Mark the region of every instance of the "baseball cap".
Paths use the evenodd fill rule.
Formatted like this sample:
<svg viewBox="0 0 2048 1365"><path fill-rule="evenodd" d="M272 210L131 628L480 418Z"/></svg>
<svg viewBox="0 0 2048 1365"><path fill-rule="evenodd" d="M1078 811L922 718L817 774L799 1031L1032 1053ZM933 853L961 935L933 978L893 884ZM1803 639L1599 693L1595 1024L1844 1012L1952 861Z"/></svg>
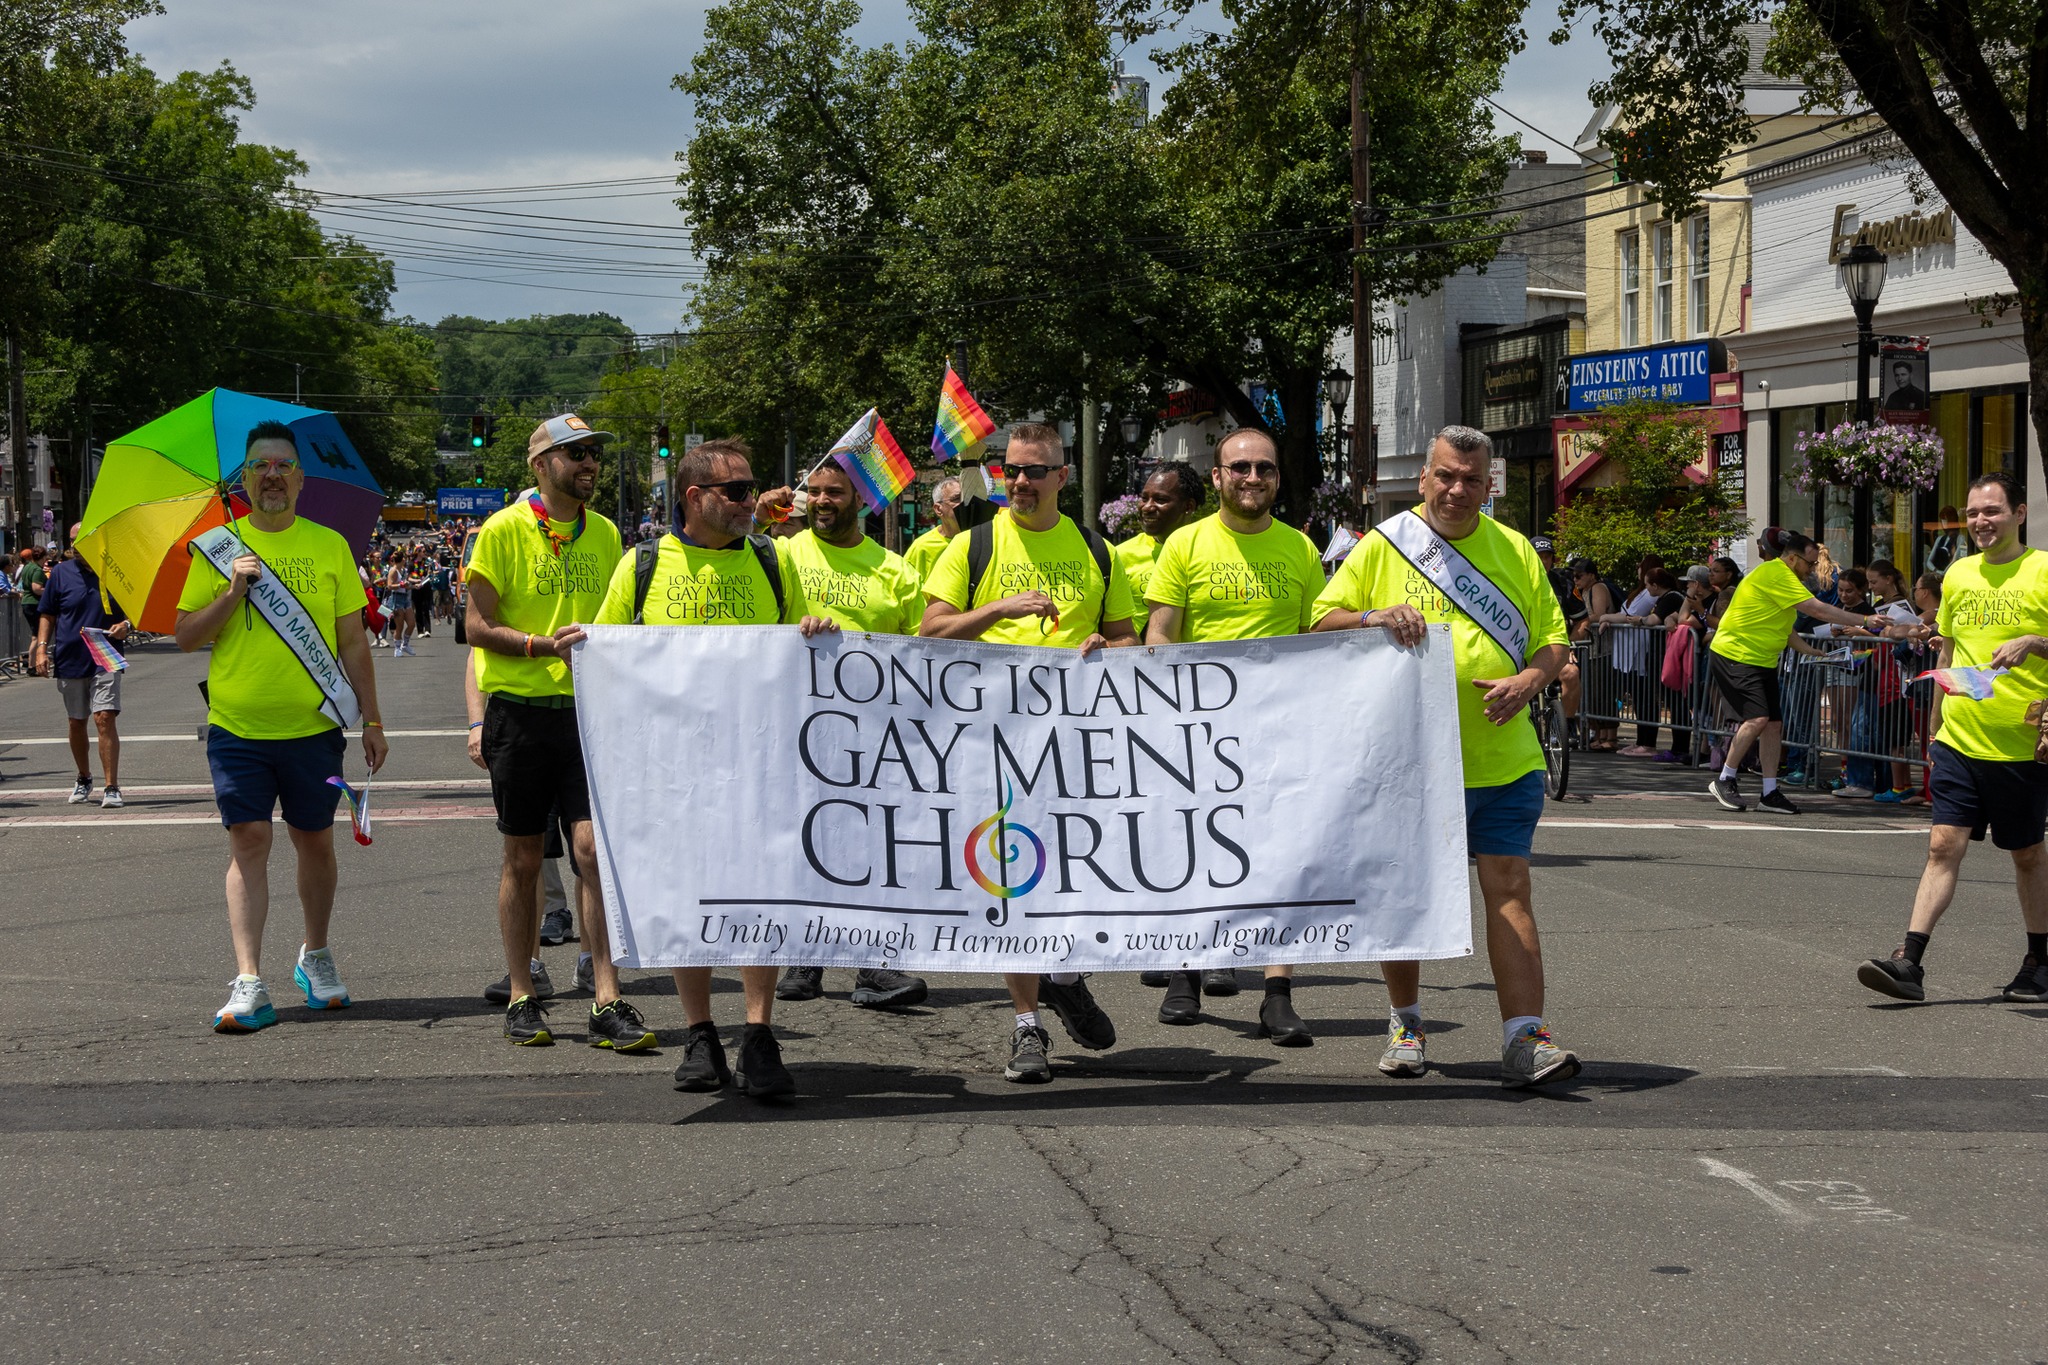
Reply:
<svg viewBox="0 0 2048 1365"><path fill-rule="evenodd" d="M1693 565L1686 569L1684 576L1686 581L1703 585L1711 585L1711 575L1707 565Z"/></svg>
<svg viewBox="0 0 2048 1365"><path fill-rule="evenodd" d="M1531 544L1533 549L1540 553L1554 553L1554 546L1552 540L1546 536L1539 535L1531 538Z"/></svg>
<svg viewBox="0 0 2048 1365"><path fill-rule="evenodd" d="M581 417L573 413L566 413L546 419L535 428L529 439L528 454L530 458L556 446L593 442L601 445L616 438L612 433L592 430Z"/></svg>

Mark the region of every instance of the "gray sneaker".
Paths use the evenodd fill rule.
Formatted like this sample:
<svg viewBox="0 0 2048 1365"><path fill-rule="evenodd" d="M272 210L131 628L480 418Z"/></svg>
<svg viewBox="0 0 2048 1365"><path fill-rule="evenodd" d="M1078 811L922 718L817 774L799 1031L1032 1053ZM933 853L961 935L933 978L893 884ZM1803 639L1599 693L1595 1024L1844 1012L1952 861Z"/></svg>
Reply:
<svg viewBox="0 0 2048 1365"><path fill-rule="evenodd" d="M576 940L574 913L566 906L548 910L544 915L540 932L540 942L545 946L553 946Z"/></svg>
<svg viewBox="0 0 2048 1365"><path fill-rule="evenodd" d="M1015 1083L1034 1084L1049 1082L1052 1078L1048 1055L1049 1035L1043 1028L1018 1027L1013 1034L1010 1060L1005 1069L1005 1079Z"/></svg>
<svg viewBox="0 0 2048 1365"><path fill-rule="evenodd" d="M1425 1034L1421 1028L1397 1014L1390 1018L1388 1043L1378 1063L1378 1069L1387 1076L1404 1077L1418 1077L1426 1074Z"/></svg>
<svg viewBox="0 0 2048 1365"><path fill-rule="evenodd" d="M552 998L556 993L544 964L538 959L533 959L529 965L535 999L544 1001ZM509 973L498 981L485 988L484 997L487 1002L500 1005L511 1004Z"/></svg>
<svg viewBox="0 0 2048 1365"><path fill-rule="evenodd" d="M1502 1083L1509 1087L1529 1087L1572 1078L1579 1073L1580 1063L1574 1053L1556 1047L1546 1025L1528 1025L1502 1051Z"/></svg>
<svg viewBox="0 0 2048 1365"><path fill-rule="evenodd" d="M588 953L580 953L574 976L574 990L594 994L594 969L592 965L592 955Z"/></svg>

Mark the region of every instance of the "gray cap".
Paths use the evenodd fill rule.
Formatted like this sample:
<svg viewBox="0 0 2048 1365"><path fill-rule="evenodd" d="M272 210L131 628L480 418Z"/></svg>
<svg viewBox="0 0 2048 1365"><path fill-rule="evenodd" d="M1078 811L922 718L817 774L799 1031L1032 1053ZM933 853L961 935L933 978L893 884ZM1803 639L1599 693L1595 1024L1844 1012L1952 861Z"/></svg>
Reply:
<svg viewBox="0 0 2048 1365"><path fill-rule="evenodd" d="M1711 575L1708 567L1704 565L1692 565L1685 572L1684 577L1686 581L1706 586L1711 586Z"/></svg>

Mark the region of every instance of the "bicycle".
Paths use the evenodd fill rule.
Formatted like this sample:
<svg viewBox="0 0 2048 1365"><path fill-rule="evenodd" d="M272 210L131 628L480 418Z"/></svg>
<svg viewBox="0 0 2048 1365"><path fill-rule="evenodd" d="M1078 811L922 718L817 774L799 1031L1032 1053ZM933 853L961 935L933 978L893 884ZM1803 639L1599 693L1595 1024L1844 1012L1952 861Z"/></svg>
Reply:
<svg viewBox="0 0 2048 1365"><path fill-rule="evenodd" d="M1561 682L1554 679L1530 703L1531 717L1539 738L1545 761L1544 783L1547 796L1554 801L1563 801L1567 791L1569 772L1569 723L1565 715Z"/></svg>

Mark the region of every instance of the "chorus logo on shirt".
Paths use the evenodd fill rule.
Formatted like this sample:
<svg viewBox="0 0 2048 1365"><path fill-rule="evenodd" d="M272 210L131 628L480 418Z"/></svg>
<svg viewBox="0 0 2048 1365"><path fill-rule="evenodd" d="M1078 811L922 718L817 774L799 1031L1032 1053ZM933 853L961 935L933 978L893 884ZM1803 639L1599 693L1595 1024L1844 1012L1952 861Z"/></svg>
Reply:
<svg viewBox="0 0 2048 1365"><path fill-rule="evenodd" d="M2019 588L1962 588L1949 591L1947 603L1952 629L1969 628L1981 630L2022 628L2031 618L2028 601L2030 594Z"/></svg>
<svg viewBox="0 0 2048 1365"><path fill-rule="evenodd" d="M265 556L265 562L285 586L302 599L317 593L320 579L318 561L312 556Z"/></svg>
<svg viewBox="0 0 2048 1365"><path fill-rule="evenodd" d="M1086 597L1093 581L1095 566L1089 561L1068 560L1064 561L1006 561L996 567L996 597L1006 597L1029 591L1041 591L1058 602L1077 603Z"/></svg>
<svg viewBox="0 0 2048 1365"><path fill-rule="evenodd" d="M743 573L729 574L708 571L696 576L672 576L660 596L663 619L673 622L693 621L708 624L721 622L754 623L763 620L759 595L763 586L755 576Z"/></svg>
<svg viewBox="0 0 2048 1365"><path fill-rule="evenodd" d="M1437 588L1433 582L1412 566L1406 568L1403 599L1425 615L1446 618L1451 612L1451 603Z"/></svg>
<svg viewBox="0 0 2048 1365"><path fill-rule="evenodd" d="M543 598L558 596L566 592L572 595L602 595L606 587L606 578L593 556L570 553L558 557L550 551L536 551L530 560L534 595Z"/></svg>
<svg viewBox="0 0 2048 1365"><path fill-rule="evenodd" d="M1289 600L1295 598L1295 579L1287 563L1276 561L1247 562L1241 561L1224 561L1213 564L1210 569L1208 598L1221 601Z"/></svg>
<svg viewBox="0 0 2048 1365"><path fill-rule="evenodd" d="M816 566L800 565L798 571L806 600L814 609L838 607L849 609L864 609L868 604L871 579Z"/></svg>

